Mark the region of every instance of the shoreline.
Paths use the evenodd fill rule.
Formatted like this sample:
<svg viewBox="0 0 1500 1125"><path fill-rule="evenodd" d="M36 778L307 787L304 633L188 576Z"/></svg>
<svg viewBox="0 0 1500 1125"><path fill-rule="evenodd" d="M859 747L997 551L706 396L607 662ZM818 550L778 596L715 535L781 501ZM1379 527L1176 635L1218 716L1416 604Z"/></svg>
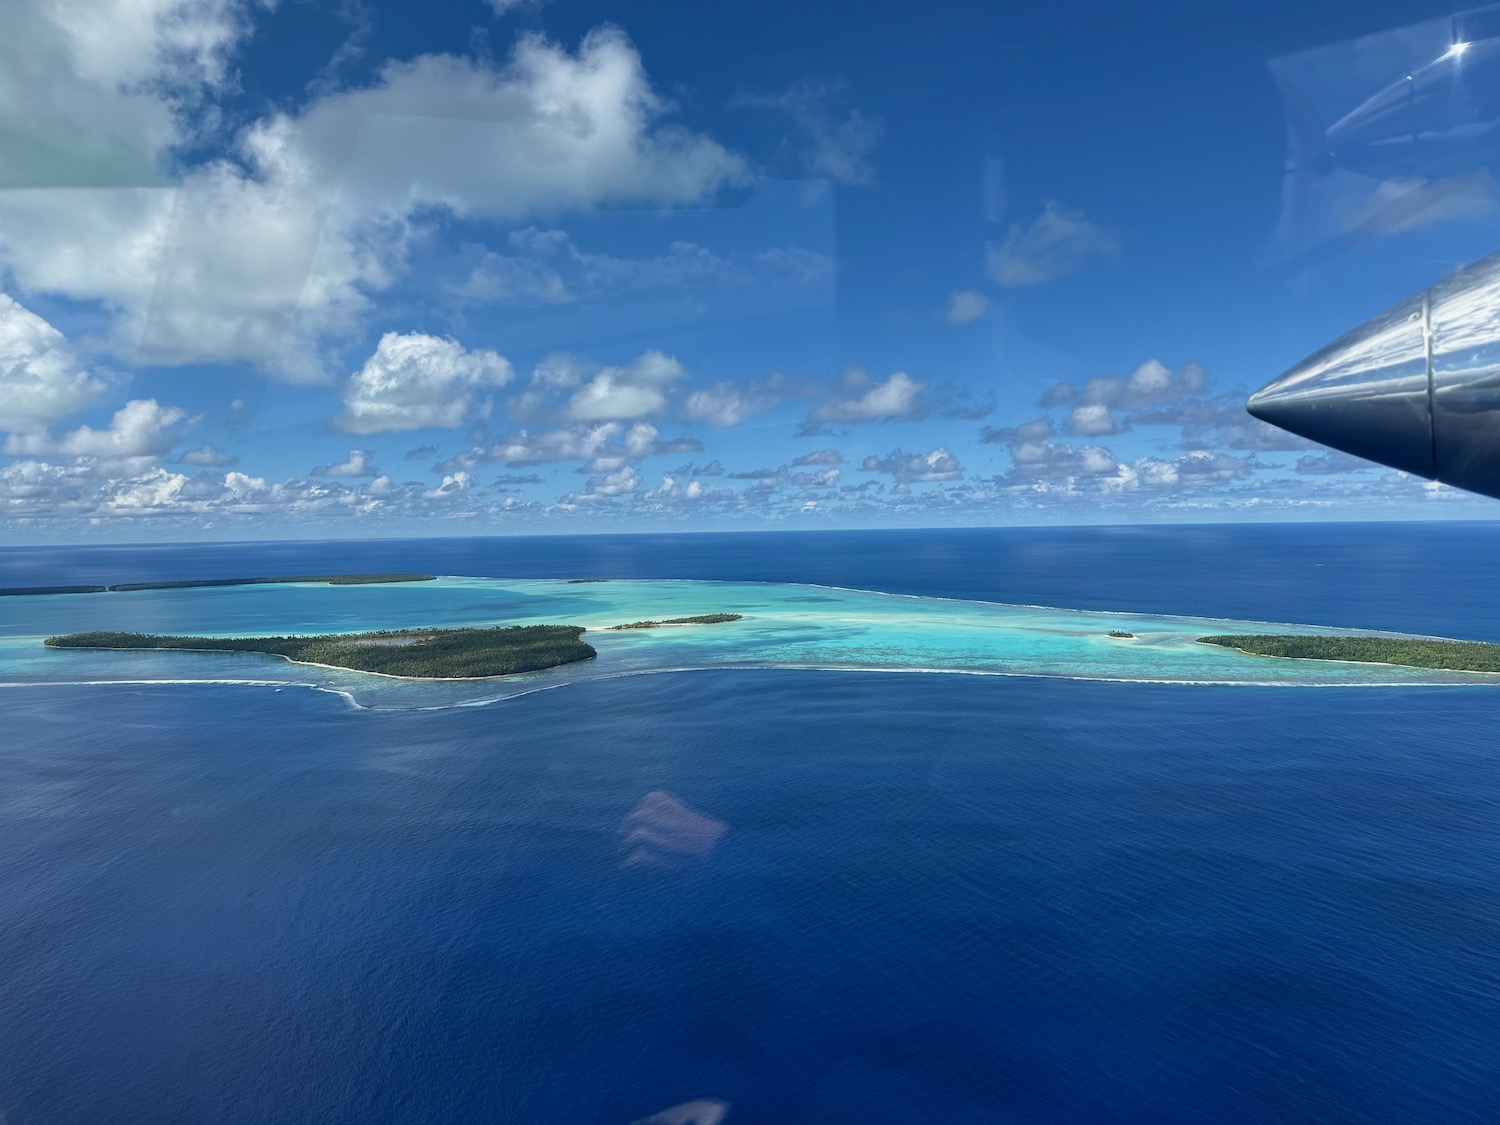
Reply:
<svg viewBox="0 0 1500 1125"><path fill-rule="evenodd" d="M1385 667L1480 676L1500 676L1500 671L1439 667L1424 665L1402 664L1386 661L1369 661L1353 660L1330 657L1298 657L1269 653L1259 653L1233 646L1221 645L1202 640L1197 640L1193 643L1212 648L1219 648L1260 659L1281 660L1306 663L1351 664L1369 667ZM1418 639L1447 641L1451 643L1488 643L1455 641L1450 638L1422 637Z"/></svg>
<svg viewBox="0 0 1500 1125"><path fill-rule="evenodd" d="M616 670L593 678L601 679L666 673L765 670L903 674L965 675L1067 680L1073 682L1128 683L1177 686L1339 688L1356 687L1423 688L1485 686L1495 684L1497 679L1483 679L1465 683L1416 683L1405 681L1318 683L1283 681L1110 676L987 669L819 664L755 663ZM411 677L297 660L282 654L220 649L183 649L98 648L56 651L189 652L275 657L293 665L414 683L486 683L545 673L597 660L599 655L531 671L471 677ZM0 687L65 686L71 683L86 686L115 684L240 683L252 686L305 686L319 689L319 685L291 682L211 679L206 680L167 679L163 680L79 681L0 681ZM1306 663L1345 664L1500 679L1500 672L1428 668L1384 662L1327 660L1259 654L1233 649L1244 655ZM507 696L492 700L457 703L445 706L475 706L517 697ZM578 680L546 686L560 687Z"/></svg>
<svg viewBox="0 0 1500 1125"><path fill-rule="evenodd" d="M463 683L503 680L518 676L538 674L596 659L598 654L533 670L482 676L458 677L436 677L406 676L295 659L284 654L249 650L210 648L163 648L90 646L86 648L70 648L54 647L51 651L84 652L93 651L140 652L191 652L278 658L294 665L327 669L332 671L374 676L401 681L420 683L456 682Z"/></svg>

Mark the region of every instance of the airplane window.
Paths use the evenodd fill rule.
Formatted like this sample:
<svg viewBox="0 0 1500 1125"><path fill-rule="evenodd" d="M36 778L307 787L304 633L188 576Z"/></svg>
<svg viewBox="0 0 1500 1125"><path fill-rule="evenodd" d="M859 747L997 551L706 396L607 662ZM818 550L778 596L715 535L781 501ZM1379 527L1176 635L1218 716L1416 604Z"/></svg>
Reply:
<svg viewBox="0 0 1500 1125"><path fill-rule="evenodd" d="M624 1125L1500 1121L1500 784L1490 738L1500 676L1500 6L1266 2L1043 5L611 5L598 0L6 0L0 74L0 1125L113 1122L495 1122Z"/></svg>

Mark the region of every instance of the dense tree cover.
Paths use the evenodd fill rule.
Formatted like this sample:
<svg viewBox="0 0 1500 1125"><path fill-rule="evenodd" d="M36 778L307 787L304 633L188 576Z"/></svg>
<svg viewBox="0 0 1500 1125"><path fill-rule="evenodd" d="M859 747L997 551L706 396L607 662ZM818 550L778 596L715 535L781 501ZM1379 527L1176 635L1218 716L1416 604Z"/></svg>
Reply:
<svg viewBox="0 0 1500 1125"><path fill-rule="evenodd" d="M1500 672L1500 644L1458 641L1395 638L1370 636L1286 635L1223 635L1198 638L1199 643L1219 645L1258 655L1306 659L1383 663L1416 667L1467 671Z"/></svg>
<svg viewBox="0 0 1500 1125"><path fill-rule="evenodd" d="M190 580L117 584L107 587L112 591L130 591L271 584L310 583L324 583L332 585L351 585L377 583L413 582L436 580L435 576L426 574L396 573L392 574L350 574L311 576L286 576L251 578Z"/></svg>
<svg viewBox="0 0 1500 1125"><path fill-rule="evenodd" d="M1129 632L1118 630L1110 630L1107 635L1112 638L1130 639L1134 639L1135 635Z"/></svg>
<svg viewBox="0 0 1500 1125"><path fill-rule="evenodd" d="M105 592L108 587L100 585L73 585L69 586L48 586L0 588L0 596L44 595Z"/></svg>
<svg viewBox="0 0 1500 1125"><path fill-rule="evenodd" d="M615 631L657 628L663 626L697 624L712 624L740 620L743 615L730 613L715 613L705 615L659 620L646 620L609 627L609 631Z"/></svg>
<svg viewBox="0 0 1500 1125"><path fill-rule="evenodd" d="M582 578L576 579L568 580L568 584L581 584L604 583L611 580L600 578Z"/></svg>
<svg viewBox="0 0 1500 1125"><path fill-rule="evenodd" d="M129 583L110 585L79 585L0 588L0 596L139 591L146 590L236 586L261 584L324 583L332 585L351 585L375 583L412 582L436 580L434 575L399 573L395 574L354 574L311 576L287 576L252 578L186 580L172 581Z"/></svg>
<svg viewBox="0 0 1500 1125"><path fill-rule="evenodd" d="M295 661L412 678L463 678L505 675L539 670L595 657L596 649L581 640L584 629L578 626L535 625L486 628L414 629L349 634L263 637L169 636L122 632L88 632L46 638L45 644L53 648L182 650L256 652L282 656Z"/></svg>

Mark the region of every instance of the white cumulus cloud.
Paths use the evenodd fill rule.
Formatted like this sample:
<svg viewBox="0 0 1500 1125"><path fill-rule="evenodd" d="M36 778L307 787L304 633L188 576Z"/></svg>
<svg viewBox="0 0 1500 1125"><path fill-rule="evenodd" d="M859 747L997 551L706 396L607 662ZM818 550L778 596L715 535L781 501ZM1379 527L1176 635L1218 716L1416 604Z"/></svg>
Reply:
<svg viewBox="0 0 1500 1125"><path fill-rule="evenodd" d="M146 512L173 508L188 482L187 476L157 467L138 477L110 481L98 492L97 501L104 511L117 513Z"/></svg>
<svg viewBox="0 0 1500 1125"><path fill-rule="evenodd" d="M471 470L483 464L500 462L511 469L568 460L586 461L585 471L612 471L630 462L647 456L701 452L701 442L687 436L663 440L655 426L647 422L636 422L628 428L619 420L597 423L578 424L554 430L537 432L521 429L486 445L477 445L437 464L434 471Z"/></svg>
<svg viewBox="0 0 1500 1125"><path fill-rule="evenodd" d="M346 383L343 394L344 408L335 425L346 432L365 434L459 427L474 414L487 415L490 402L483 392L506 385L513 375L510 363L494 351L479 349L469 351L456 341L418 333L401 334L390 331L382 336L374 353Z"/></svg>
<svg viewBox="0 0 1500 1125"><path fill-rule="evenodd" d="M1070 412L1065 422L1065 426L1069 433L1079 436L1098 436L1122 433L1130 428L1128 422L1113 415L1108 406L1102 403L1085 403L1077 406Z"/></svg>
<svg viewBox="0 0 1500 1125"><path fill-rule="evenodd" d="M0 295L0 429L13 431L41 429L79 410L105 390L105 383L82 368L61 332L4 293Z"/></svg>
<svg viewBox="0 0 1500 1125"><path fill-rule="evenodd" d="M163 407L152 399L130 401L115 413L109 427L99 430L85 425L54 438L45 432L13 434L8 437L3 448L5 453L14 456L58 455L97 457L111 459L153 457L166 453L176 441L180 430L188 418L186 411L175 407Z"/></svg>
<svg viewBox="0 0 1500 1125"><path fill-rule="evenodd" d="M444 475L439 485L435 488L427 491L424 495L433 499L443 499L456 497L476 487L479 481L471 473L460 471L455 473Z"/></svg>
<svg viewBox="0 0 1500 1125"><path fill-rule="evenodd" d="M963 480L962 465L945 447L938 447L927 453L908 454L899 449L892 451L886 458L867 456L860 466L863 471L887 473L900 483L930 483Z"/></svg>
<svg viewBox="0 0 1500 1125"><path fill-rule="evenodd" d="M504 66L442 54L386 63L367 87L323 95L296 114L276 113L249 123L226 156L188 168L169 185L74 192L19 190L0 193L0 262L24 289L101 302L120 312L114 346L147 363L247 362L275 376L307 383L326 378L319 345L362 324L372 297L401 274L417 214L431 211L507 220L613 203L691 204L747 177L745 163L708 137L662 123L670 105L654 92L633 46L621 32L604 28L588 34L575 54L539 36L524 36ZM47 81L42 97L70 89L65 70ZM164 129L170 130L176 103L162 94ZM0 125L12 120L0 102Z"/></svg>
<svg viewBox="0 0 1500 1125"><path fill-rule="evenodd" d="M926 416L927 408L921 393L925 385L903 372L896 372L883 382L876 382L857 369L846 373L844 384L845 394L835 396L812 406L804 432L815 432L818 427L830 423L859 423L896 420L914 420Z"/></svg>
<svg viewBox="0 0 1500 1125"><path fill-rule="evenodd" d="M186 115L203 91L224 84L230 54L249 29L247 0L9 0L4 6L5 35L0 38L0 152L0 187L92 187L156 182L164 153L184 139Z"/></svg>
<svg viewBox="0 0 1500 1125"><path fill-rule="evenodd" d="M352 478L375 478L379 472L373 455L368 451L356 448L349 450L348 458L342 462L315 467L308 475L317 476Z"/></svg>
<svg viewBox="0 0 1500 1125"><path fill-rule="evenodd" d="M1065 405L1076 402L1130 410L1178 400L1197 392L1205 385L1207 377L1202 367L1195 363L1186 363L1176 375L1165 364L1154 358L1146 361L1124 376L1100 377L1087 380L1080 389L1067 382L1056 384L1043 393L1042 404L1048 406Z"/></svg>
<svg viewBox="0 0 1500 1125"><path fill-rule="evenodd" d="M586 484L586 495L597 497L619 496L634 492L640 487L641 479L636 469L628 465L618 470L600 477L591 477Z"/></svg>
<svg viewBox="0 0 1500 1125"><path fill-rule="evenodd" d="M659 413L666 407L668 390L687 375L687 371L676 359L657 350L650 350L627 366L602 368L569 397L565 411L566 418L577 421L641 418Z"/></svg>

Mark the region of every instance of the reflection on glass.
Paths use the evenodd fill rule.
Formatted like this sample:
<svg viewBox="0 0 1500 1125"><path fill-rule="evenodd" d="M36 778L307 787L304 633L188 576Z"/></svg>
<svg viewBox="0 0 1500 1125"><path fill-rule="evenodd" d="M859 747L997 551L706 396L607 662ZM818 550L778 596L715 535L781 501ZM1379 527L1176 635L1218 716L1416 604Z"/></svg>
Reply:
<svg viewBox="0 0 1500 1125"><path fill-rule="evenodd" d="M667 792L655 790L645 795L625 818L621 828L623 844L627 852L621 866L661 868L685 857L702 857L711 852L730 827L724 822L694 809Z"/></svg>
<svg viewBox="0 0 1500 1125"><path fill-rule="evenodd" d="M674 1106L642 1119L638 1119L631 1125L719 1125L726 1117L730 1108L725 1102L708 1099L691 1101Z"/></svg>

